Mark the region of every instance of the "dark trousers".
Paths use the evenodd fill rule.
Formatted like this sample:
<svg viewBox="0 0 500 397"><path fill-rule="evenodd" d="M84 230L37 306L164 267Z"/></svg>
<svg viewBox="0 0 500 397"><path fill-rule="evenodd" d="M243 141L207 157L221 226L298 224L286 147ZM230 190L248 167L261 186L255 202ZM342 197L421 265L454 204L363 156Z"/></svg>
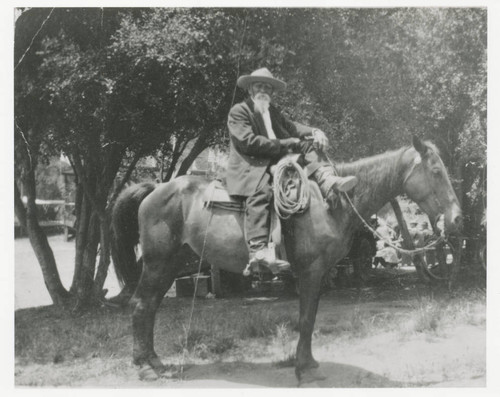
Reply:
<svg viewBox="0 0 500 397"><path fill-rule="evenodd" d="M270 218L269 216L272 197L272 177L268 170L263 176L257 187L256 191L250 196L246 198L246 208L245 221L246 239L251 249L254 245L258 249L262 248L263 243L268 241L269 236ZM319 167L330 164L324 154L313 148L312 141L301 141L299 147L296 153L301 153L302 155L299 160L299 164L304 167L309 178Z"/></svg>

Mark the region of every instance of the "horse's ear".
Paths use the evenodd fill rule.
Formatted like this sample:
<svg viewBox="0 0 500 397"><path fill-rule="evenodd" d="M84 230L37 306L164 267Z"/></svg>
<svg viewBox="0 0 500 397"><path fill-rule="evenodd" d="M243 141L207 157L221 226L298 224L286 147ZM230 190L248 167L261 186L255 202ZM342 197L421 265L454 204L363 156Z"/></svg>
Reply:
<svg viewBox="0 0 500 397"><path fill-rule="evenodd" d="M415 136L413 136L412 142L414 147L421 156L425 156L426 153L428 148L427 147L419 137Z"/></svg>

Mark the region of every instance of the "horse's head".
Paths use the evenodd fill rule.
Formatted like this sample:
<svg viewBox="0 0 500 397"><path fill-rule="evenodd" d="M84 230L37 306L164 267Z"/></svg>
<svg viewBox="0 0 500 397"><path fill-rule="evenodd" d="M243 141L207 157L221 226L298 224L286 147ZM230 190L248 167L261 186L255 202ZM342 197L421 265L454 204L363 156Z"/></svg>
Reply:
<svg viewBox="0 0 500 397"><path fill-rule="evenodd" d="M405 192L428 216L433 225L435 225L440 215L444 215L445 230L447 234L455 234L460 232L462 227L462 212L457 198L450 181L445 167L439 155L437 148L431 143L421 141L418 137L413 137L413 148L406 152L407 159L411 164L408 168L404 178L403 187Z"/></svg>

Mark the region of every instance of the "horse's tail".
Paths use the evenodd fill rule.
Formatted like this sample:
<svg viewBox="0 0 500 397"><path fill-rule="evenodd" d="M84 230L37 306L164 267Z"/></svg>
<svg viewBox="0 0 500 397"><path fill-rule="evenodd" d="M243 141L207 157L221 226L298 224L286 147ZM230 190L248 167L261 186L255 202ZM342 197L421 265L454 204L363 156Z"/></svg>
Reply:
<svg viewBox="0 0 500 397"><path fill-rule="evenodd" d="M136 261L135 247L139 241L138 209L142 201L155 189L156 185L152 183L141 183L126 188L118 197L113 207L111 219L111 249L114 267L117 278L123 289L119 296L115 297L113 300L118 302L125 303L132 295L137 285L142 270L141 261Z"/></svg>

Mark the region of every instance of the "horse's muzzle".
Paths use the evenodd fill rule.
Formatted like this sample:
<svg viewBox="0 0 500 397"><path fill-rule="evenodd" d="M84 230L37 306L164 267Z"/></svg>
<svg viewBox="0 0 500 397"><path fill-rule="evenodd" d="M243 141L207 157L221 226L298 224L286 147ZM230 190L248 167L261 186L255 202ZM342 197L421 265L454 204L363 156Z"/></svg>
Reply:
<svg viewBox="0 0 500 397"><path fill-rule="evenodd" d="M446 234L451 235L459 235L462 233L463 227L463 216L461 211L459 207L454 211L452 211L448 219L447 218L448 222L446 222Z"/></svg>

